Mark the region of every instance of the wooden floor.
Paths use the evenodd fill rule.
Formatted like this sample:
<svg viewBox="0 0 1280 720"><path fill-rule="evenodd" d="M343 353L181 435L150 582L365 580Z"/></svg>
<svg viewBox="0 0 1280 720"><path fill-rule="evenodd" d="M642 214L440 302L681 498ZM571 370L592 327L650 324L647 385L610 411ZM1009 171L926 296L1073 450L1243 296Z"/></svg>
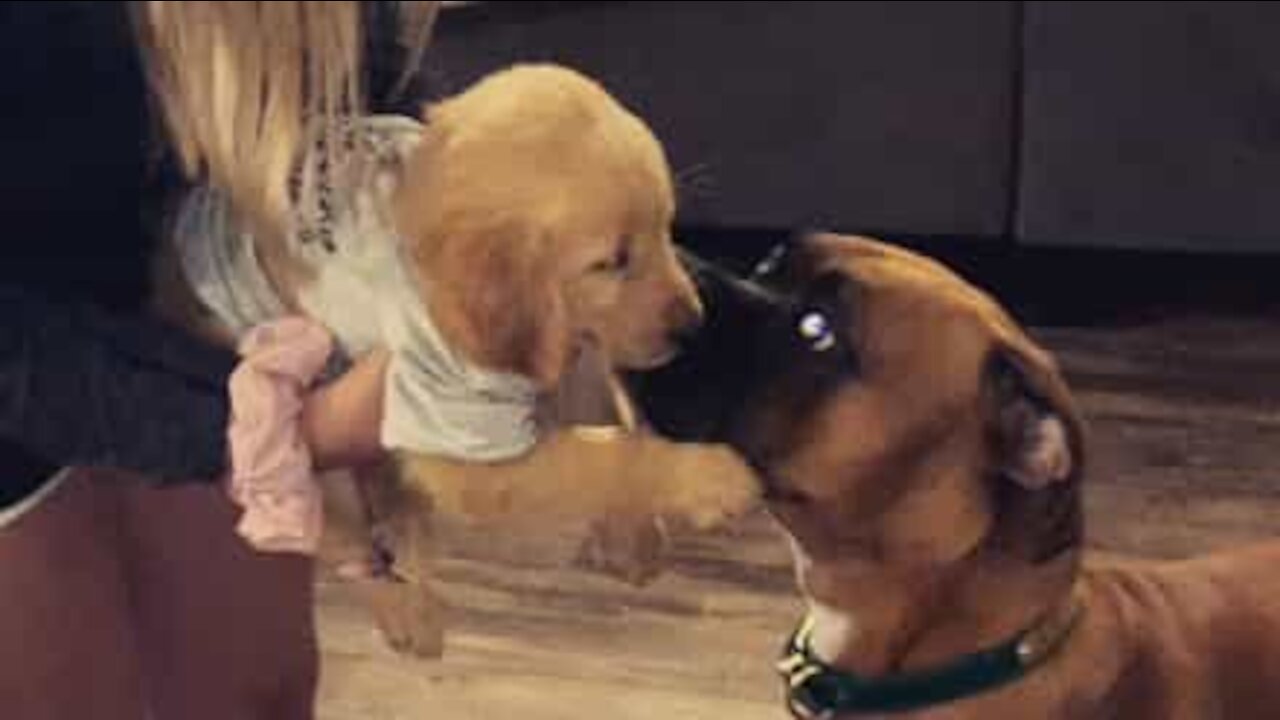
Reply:
<svg viewBox="0 0 1280 720"><path fill-rule="evenodd" d="M651 587L639 591L568 567L575 537L519 538L455 537L440 568L457 616L446 659L436 664L399 659L387 651L361 608L340 587L324 585L320 615L324 661L320 716L324 720L415 718L556 720L575 718L748 720L785 717L770 666L776 650L798 613L784 542L763 517L753 517L713 536L679 538L675 567ZM1187 317L1127 329L1053 330L1038 334L1060 355L1091 421L1093 443L1088 503L1091 543L1100 550L1172 557L1280 533L1280 321Z"/></svg>

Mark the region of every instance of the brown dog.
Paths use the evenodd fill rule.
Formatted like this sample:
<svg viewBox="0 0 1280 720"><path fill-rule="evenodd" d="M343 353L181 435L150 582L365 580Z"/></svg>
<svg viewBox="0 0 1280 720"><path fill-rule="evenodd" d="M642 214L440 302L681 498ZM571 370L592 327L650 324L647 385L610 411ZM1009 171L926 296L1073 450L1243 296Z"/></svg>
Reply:
<svg viewBox="0 0 1280 720"><path fill-rule="evenodd" d="M580 423L627 425L626 409L614 402L611 367L651 368L672 358L681 337L700 322L700 304L669 235L676 202L664 150L645 125L594 82L568 69L554 66L518 66L487 77L462 93L428 109L421 127L402 119L369 120L370 150L367 179L347 197L336 190L281 248L254 246L246 253L234 222L203 194L187 200L172 233L180 258L161 263L161 306L167 315L229 343L245 325L271 318L241 318L240 308L264 305L310 315L331 328L348 354L370 350L399 337L433 344L396 355L403 368L432 365L423 382L434 383L428 421L463 404L461 446L495 426L473 417L496 419L505 427L528 428L524 398L534 396L540 433L531 449L500 459L463 457L396 446L399 473L368 472L358 485L326 482L330 537L346 537L363 554L375 529L385 535L408 585L380 577L368 588L381 625L395 647L430 657L442 651L442 609L427 585L429 514L441 512L513 531L520 525L554 527L567 520L608 519L605 548L651 548L664 516L704 527L751 505L760 488L750 472L728 449L678 445L644 434L582 430ZM323 174L322 153L302 160L303 197L324 197ZM651 573L626 558L605 558L605 568L639 579ZM223 287L248 257L261 264L237 287ZM388 286L401 287L399 305L384 301ZM457 385L441 388L437 377L457 378ZM615 542L638 534L649 542ZM226 243L226 250L208 251L213 242ZM264 283L276 297L261 299ZM514 404L516 415L498 417Z"/></svg>
<svg viewBox="0 0 1280 720"><path fill-rule="evenodd" d="M1280 544L1177 563L1083 563L1080 488L1084 468L1082 426L1070 393L1054 362L993 300L941 266L912 253L863 239L817 236L800 243L773 276L748 283L707 269L701 279L709 319L700 341L676 363L637 381L637 396L651 421L675 437L731 442L767 480L771 510L793 540L799 583L812 608L781 662L793 712L806 717L990 718L1168 720L1260 720L1280 713ZM703 393L696 402L678 402L692 378Z"/></svg>

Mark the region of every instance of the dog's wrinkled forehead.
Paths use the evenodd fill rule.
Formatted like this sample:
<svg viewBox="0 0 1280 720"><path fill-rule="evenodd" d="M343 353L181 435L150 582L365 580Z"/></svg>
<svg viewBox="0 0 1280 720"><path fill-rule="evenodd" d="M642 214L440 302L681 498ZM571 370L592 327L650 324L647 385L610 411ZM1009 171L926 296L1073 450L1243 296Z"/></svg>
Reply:
<svg viewBox="0 0 1280 720"><path fill-rule="evenodd" d="M979 335L1004 342L1023 332L1001 306L987 294L938 261L899 247L866 238L809 233L777 248L756 266L761 277L793 285L838 275L843 276L848 284L857 288L856 296L869 312L858 315L864 324L873 325L879 322L890 322L900 330L904 325L937 326L961 323L967 335L973 335L976 323Z"/></svg>
<svg viewBox="0 0 1280 720"><path fill-rule="evenodd" d="M768 383L777 389L771 402L759 405L750 441L769 456L825 466L838 458L865 467L898 454L896 444L911 444L953 425L959 415L978 412L986 363L992 351L1017 330L999 306L983 293L937 262L911 252L867 239L813 235L794 240L772 253L754 269L759 281L802 299L792 332L817 336L831 326L835 341L847 347L845 357L855 363L832 382L822 382L815 393L799 393L798 380L814 374L808 370L828 361L831 351L793 355L789 369ZM824 475L815 468L802 468L801 475ZM811 394L813 400L802 404L789 400Z"/></svg>
<svg viewBox="0 0 1280 720"><path fill-rule="evenodd" d="M990 529L1006 549L1039 562L1078 545L1081 525L1077 496L1083 458L1082 423L1067 386L1051 355L1034 342L992 297L937 262L908 251L868 240L819 236L804 240L789 267L811 278L837 273L853 285L851 334L860 372L801 415L773 419L772 427L805 427L770 455L772 471L811 502L783 509L792 531L811 532L835 521L844 531L874 518L884 543L895 536L913 541L942 538L965 545ZM776 410L762 406L759 416L767 418Z"/></svg>
<svg viewBox="0 0 1280 720"><path fill-rule="evenodd" d="M909 290L929 295L929 304L960 306L1005 321L1004 314L991 298L938 261L902 248L865 238L812 234L801 238L786 255L796 258L790 262L811 275L838 270L864 282L873 282L880 286L901 291Z"/></svg>
<svg viewBox="0 0 1280 720"><path fill-rule="evenodd" d="M647 375L641 399L652 421L664 431L734 442L756 460L790 456L796 446L824 440L844 446L881 434L887 423L899 426L948 407L978 401L983 364L990 350L1017 330L991 300L940 265L919 255L867 239L817 234L788 238L744 271L751 279L742 280L726 269L709 266L695 268L707 313L706 328L669 371Z"/></svg>
<svg viewBox="0 0 1280 720"><path fill-rule="evenodd" d="M1001 528L1001 542L1031 557L1046 557L1074 544L1079 535L1073 493L1080 466L1081 427L1066 386L1050 355L1034 343L991 297L935 261L909 251L860 237L814 235L791 239L760 259L745 279L724 268L692 263L708 314L703 331L669 367L645 375L634 385L641 410L655 429L676 439L730 444L760 473L771 510L810 554L911 547L921 558L947 547L966 547L994 523Z"/></svg>

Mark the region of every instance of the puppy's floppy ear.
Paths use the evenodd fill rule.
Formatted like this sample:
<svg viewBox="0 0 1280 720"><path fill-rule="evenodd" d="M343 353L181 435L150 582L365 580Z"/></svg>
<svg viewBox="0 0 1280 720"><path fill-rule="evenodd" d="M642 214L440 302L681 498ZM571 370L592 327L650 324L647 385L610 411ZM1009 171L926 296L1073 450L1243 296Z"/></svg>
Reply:
<svg viewBox="0 0 1280 720"><path fill-rule="evenodd" d="M556 272L557 264L551 247L514 222L491 225L477 232L463 232L451 237L441 237L435 251L420 259L421 270L428 281L428 300L433 316L447 339L481 367L522 374L545 388L556 386L568 363L571 340L567 312Z"/></svg>
<svg viewBox="0 0 1280 720"><path fill-rule="evenodd" d="M481 367L525 375L544 387L554 387L567 364L570 342L569 323L557 274L558 259L543 227L511 193L483 158L474 158L456 140L457 129L446 107L437 104L423 110L427 126L420 143L404 167L395 197L395 222L413 256L432 316L448 342Z"/></svg>
<svg viewBox="0 0 1280 720"><path fill-rule="evenodd" d="M1044 562L1081 543L1083 531L1078 484L1083 470L1083 425L1068 388L1052 357L1023 337L1017 337L994 348L987 360L984 380L988 407L988 435L995 481L993 491L997 516L997 537L1001 543L1034 562Z"/></svg>

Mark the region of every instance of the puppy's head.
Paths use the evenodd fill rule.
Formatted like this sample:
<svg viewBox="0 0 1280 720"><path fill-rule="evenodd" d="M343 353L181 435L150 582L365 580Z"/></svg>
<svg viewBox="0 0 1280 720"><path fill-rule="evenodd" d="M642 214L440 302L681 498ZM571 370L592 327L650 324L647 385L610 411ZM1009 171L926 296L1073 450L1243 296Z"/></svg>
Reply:
<svg viewBox="0 0 1280 720"><path fill-rule="evenodd" d="M772 277L747 282L703 265L696 274L707 310L706 326L684 354L669 366L632 378L637 402L658 431L681 439L730 443L762 473L775 514L813 559L855 552L936 562L963 555L984 541L1039 563L1077 547L1081 531L1077 485L1082 465L1081 423L1066 386L1050 355L1036 345L992 299L936 263L907 251L862 239L815 235L796 244Z"/></svg>
<svg viewBox="0 0 1280 720"><path fill-rule="evenodd" d="M557 382L578 342L597 342L616 365L626 368L651 368L673 357L680 337L699 321L701 310L693 285L676 258L669 231L675 204L669 169L662 148L643 123L589 79L556 66L519 66L487 77L460 95L428 109L426 137L405 171L397 197L397 224L413 251L432 314L448 339L480 365L527 375L550 387Z"/></svg>

